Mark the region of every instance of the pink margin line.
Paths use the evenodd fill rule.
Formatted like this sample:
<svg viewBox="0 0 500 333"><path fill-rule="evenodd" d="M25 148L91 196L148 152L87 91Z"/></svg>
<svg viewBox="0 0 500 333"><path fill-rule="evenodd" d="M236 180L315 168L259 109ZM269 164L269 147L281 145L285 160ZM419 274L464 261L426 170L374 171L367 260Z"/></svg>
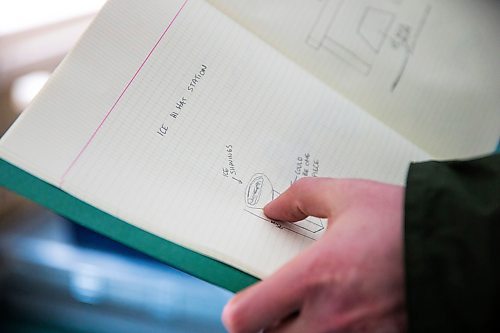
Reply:
<svg viewBox="0 0 500 333"><path fill-rule="evenodd" d="M66 177L89 146L92 142L103 125L115 108L136 78L143 68L155 50L174 22L182 11L189 0L185 0L184 2L152 48L142 63L114 103L98 126L94 131L88 140L74 159L65 171L61 178L59 183L59 187L62 187Z"/></svg>

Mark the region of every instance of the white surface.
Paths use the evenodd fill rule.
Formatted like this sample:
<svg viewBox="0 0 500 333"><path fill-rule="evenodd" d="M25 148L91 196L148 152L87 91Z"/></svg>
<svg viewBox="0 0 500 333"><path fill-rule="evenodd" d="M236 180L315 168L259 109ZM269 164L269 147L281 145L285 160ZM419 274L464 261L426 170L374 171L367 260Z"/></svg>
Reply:
<svg viewBox="0 0 500 333"><path fill-rule="evenodd" d="M495 150L500 134L500 1L492 0L305 0L207 0L212 4L337 91L397 131L436 158L463 158L489 153Z"/></svg>
<svg viewBox="0 0 500 333"><path fill-rule="evenodd" d="M106 0L42 0L3 0L0 4L0 36L17 33L36 28L95 13L100 9Z"/></svg>

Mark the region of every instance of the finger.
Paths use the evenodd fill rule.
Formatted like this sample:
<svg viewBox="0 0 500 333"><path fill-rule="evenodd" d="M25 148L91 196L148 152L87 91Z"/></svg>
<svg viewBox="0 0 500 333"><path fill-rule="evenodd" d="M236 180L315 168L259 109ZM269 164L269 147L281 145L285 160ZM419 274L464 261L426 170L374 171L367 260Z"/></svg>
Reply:
<svg viewBox="0 0 500 333"><path fill-rule="evenodd" d="M265 333L302 333L306 332L311 331L311 327L309 327L305 326L303 321L300 315L289 319L285 320L281 323L273 328L267 329L264 330Z"/></svg>
<svg viewBox="0 0 500 333"><path fill-rule="evenodd" d="M298 257L287 264L277 272L270 277L255 285L250 287L236 295L226 306L224 309L222 317L224 323L229 332L235 332L239 333L250 332L257 332L262 329L269 327L300 309L302 303L305 297L305 284L300 282L305 280L305 275L302 262L303 255Z"/></svg>
<svg viewBox="0 0 500 333"><path fill-rule="evenodd" d="M331 216L337 198L339 198L338 193L337 180L329 178L303 178L296 182L287 190L277 198L264 207L264 212L267 217L279 221L294 222L302 220L309 216L313 216L321 218L326 218Z"/></svg>
<svg viewBox="0 0 500 333"><path fill-rule="evenodd" d="M301 298L298 293L294 290L294 285L288 282L269 279L261 282L237 295L228 303L224 309L222 317L225 325L229 332L245 333L246 332L256 332L266 327L271 326L281 319L286 317L300 308Z"/></svg>

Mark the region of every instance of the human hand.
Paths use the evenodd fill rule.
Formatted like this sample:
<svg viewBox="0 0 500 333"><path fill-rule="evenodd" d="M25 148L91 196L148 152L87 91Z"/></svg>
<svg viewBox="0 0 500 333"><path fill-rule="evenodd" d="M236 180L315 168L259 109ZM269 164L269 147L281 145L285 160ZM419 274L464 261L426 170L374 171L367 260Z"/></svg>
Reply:
<svg viewBox="0 0 500 333"><path fill-rule="evenodd" d="M324 178L304 178L295 183L284 193L265 207L264 213L273 220L294 222L312 216L328 219L328 229L320 239L271 276L239 293L226 305L222 317L226 327L231 333L279 332L296 333L335 332L372 332L389 333L406 331L406 320L403 252L403 199L404 191L402 187L361 180L340 180Z"/></svg>

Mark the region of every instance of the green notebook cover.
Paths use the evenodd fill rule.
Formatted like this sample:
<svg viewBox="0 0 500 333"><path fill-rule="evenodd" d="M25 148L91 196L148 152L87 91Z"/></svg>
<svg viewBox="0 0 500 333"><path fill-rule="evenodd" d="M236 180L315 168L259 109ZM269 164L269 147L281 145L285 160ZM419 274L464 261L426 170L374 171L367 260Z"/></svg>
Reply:
<svg viewBox="0 0 500 333"><path fill-rule="evenodd" d="M182 271L225 289L236 292L258 281L258 279L235 268L154 235L125 222L98 209L49 184L5 161L0 158L0 186L7 188L81 225L146 254Z"/></svg>

